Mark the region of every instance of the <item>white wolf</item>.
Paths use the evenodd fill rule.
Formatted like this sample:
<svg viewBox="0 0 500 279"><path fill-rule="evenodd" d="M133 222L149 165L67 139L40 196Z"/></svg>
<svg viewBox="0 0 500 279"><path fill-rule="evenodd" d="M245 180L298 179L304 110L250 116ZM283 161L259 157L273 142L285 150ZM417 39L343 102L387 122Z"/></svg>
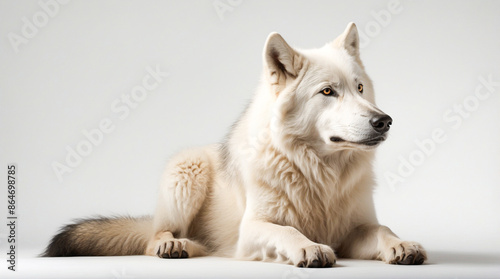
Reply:
<svg viewBox="0 0 500 279"><path fill-rule="evenodd" d="M260 85L250 105L222 143L182 152L170 160L162 179L157 209L154 217L132 218L124 217L83 220L65 227L55 236L45 252L45 256L118 255L144 254L166 258L180 258L210 255L286 263L302 267L329 267L335 264L337 256L364 259L376 259L395 264L422 264L426 259L426 253L420 244L400 240L389 228L379 225L375 215L372 194L374 182L371 166L375 147L385 140L392 119L375 106L373 86L359 57L359 40L356 26L352 22L338 38L319 49L299 50L290 47L278 33L270 34L265 44L263 56L264 67Z"/></svg>

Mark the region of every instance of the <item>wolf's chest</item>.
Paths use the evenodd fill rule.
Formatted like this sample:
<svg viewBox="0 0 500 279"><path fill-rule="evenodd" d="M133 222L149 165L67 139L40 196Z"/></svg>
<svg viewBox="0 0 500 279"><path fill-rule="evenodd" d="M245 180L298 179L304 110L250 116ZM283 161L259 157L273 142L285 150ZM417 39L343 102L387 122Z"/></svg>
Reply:
<svg viewBox="0 0 500 279"><path fill-rule="evenodd" d="M256 179L258 190L258 210L263 217L275 223L296 228L311 240L333 246L341 240L352 228L353 220L352 216L356 205L352 202L355 195L353 191L358 181L343 178L342 171L345 166L339 166L335 168L326 165L318 158L304 150L301 164L293 163L286 155L269 146L263 152L265 160L260 161L256 170L259 175Z"/></svg>
<svg viewBox="0 0 500 279"><path fill-rule="evenodd" d="M337 196L333 193L327 195L312 191L302 185L289 185L290 191L279 191L281 190L270 191L265 194L268 198L266 203L262 208L268 218L272 218L275 223L286 226L291 226L297 229L312 241L335 246L348 232L352 226L352 212L354 211L351 204L341 197Z"/></svg>

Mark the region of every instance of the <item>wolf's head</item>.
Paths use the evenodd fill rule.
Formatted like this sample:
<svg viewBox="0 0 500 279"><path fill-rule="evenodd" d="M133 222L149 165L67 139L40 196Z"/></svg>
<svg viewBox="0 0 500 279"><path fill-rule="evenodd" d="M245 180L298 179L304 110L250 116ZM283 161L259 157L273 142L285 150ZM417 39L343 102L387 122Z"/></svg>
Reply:
<svg viewBox="0 0 500 279"><path fill-rule="evenodd" d="M282 143L293 143L299 141L313 147L322 154L328 154L339 150L352 149L371 149L386 139L392 120L389 116L376 107L374 97L374 91L372 83L365 71L359 55L359 39L357 29L354 23L350 23L342 34L332 42L318 49L304 50L297 50L289 46L279 34L275 33L270 34L267 40L264 51L264 73L265 79L273 95L274 121L271 122L271 129L274 136L279 138Z"/></svg>

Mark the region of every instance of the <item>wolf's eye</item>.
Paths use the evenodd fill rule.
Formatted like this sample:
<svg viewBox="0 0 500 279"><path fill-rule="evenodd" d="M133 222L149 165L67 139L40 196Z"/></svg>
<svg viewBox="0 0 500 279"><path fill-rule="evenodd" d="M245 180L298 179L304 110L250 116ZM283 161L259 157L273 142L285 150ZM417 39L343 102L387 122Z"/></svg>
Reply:
<svg viewBox="0 0 500 279"><path fill-rule="evenodd" d="M331 88L328 87L323 89L319 92L322 93L323 95L330 96L335 96L336 93Z"/></svg>
<svg viewBox="0 0 500 279"><path fill-rule="evenodd" d="M361 93L363 93L363 85L362 84L358 84L358 91Z"/></svg>

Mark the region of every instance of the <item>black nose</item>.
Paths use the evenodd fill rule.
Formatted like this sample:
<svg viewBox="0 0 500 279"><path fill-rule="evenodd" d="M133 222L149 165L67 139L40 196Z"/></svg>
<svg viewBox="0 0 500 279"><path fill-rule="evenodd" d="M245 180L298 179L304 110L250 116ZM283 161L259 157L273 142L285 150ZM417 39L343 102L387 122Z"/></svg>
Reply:
<svg viewBox="0 0 500 279"><path fill-rule="evenodd" d="M376 131L381 134L382 134L386 133L390 128L391 123L392 125L392 118L388 115L382 114L378 114L380 115L375 115L370 121L370 123L374 129Z"/></svg>

